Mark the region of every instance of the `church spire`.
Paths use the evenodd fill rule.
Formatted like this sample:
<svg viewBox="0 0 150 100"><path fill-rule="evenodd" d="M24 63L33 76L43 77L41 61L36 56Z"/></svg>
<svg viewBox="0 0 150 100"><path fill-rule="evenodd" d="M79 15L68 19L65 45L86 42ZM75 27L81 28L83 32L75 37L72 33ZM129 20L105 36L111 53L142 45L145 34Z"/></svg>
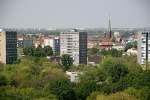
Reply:
<svg viewBox="0 0 150 100"><path fill-rule="evenodd" d="M109 15L109 26L108 26L109 38L112 38L112 34L111 25L111 20Z"/></svg>

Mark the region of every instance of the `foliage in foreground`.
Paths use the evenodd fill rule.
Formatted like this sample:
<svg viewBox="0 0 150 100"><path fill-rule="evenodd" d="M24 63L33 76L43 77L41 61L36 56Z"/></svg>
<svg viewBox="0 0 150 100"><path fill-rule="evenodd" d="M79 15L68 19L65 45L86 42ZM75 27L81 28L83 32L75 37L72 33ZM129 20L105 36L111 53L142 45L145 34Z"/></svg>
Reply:
<svg viewBox="0 0 150 100"><path fill-rule="evenodd" d="M134 57L125 56L123 57L106 57L103 62L98 65L92 66L94 65L84 65L74 66L74 70L82 72L80 76L80 83L71 83L66 75L64 71L64 66L61 66L48 61L46 58L32 57L25 57L18 63L10 65L6 65L0 64L0 100L87 100L125 100L149 100L150 96L150 71L143 71L140 65L137 64ZM67 67L70 71L72 67Z"/></svg>

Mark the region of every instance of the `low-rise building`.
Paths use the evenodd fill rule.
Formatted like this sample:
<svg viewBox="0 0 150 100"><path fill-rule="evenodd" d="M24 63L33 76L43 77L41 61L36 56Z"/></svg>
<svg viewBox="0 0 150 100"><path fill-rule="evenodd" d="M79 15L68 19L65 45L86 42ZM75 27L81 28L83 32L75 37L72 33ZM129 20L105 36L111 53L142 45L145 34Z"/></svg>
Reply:
<svg viewBox="0 0 150 100"><path fill-rule="evenodd" d="M78 83L80 81L79 78L79 76L83 73L79 72L72 72L66 71L66 75L68 75L71 82Z"/></svg>
<svg viewBox="0 0 150 100"><path fill-rule="evenodd" d="M99 45L100 45L100 49L106 49L107 50L112 48L113 46L113 42L100 42Z"/></svg>
<svg viewBox="0 0 150 100"><path fill-rule="evenodd" d="M120 37L120 33L118 32L114 32L114 37L116 38Z"/></svg>
<svg viewBox="0 0 150 100"><path fill-rule="evenodd" d="M112 47L114 49L120 50L124 50L124 48L125 48L123 44L118 43L114 43Z"/></svg>
<svg viewBox="0 0 150 100"><path fill-rule="evenodd" d="M17 47L20 48L32 47L33 45L33 40L29 39L19 38L17 40Z"/></svg>
<svg viewBox="0 0 150 100"><path fill-rule="evenodd" d="M88 41L87 48L94 48L98 47L99 43L99 37L96 37L88 36L88 40L86 41Z"/></svg>
<svg viewBox="0 0 150 100"><path fill-rule="evenodd" d="M43 48L46 46L50 46L53 50L54 53L58 55L60 52L60 39L57 35L57 37L53 36L54 37L41 37L35 40L34 41L34 46L37 48L40 44L42 47Z"/></svg>
<svg viewBox="0 0 150 100"><path fill-rule="evenodd" d="M133 55L137 55L138 53L137 49L133 48L127 50L127 55L130 55L128 56Z"/></svg>
<svg viewBox="0 0 150 100"><path fill-rule="evenodd" d="M103 58L100 56L94 55L90 55L92 56L88 56L88 64L92 64L93 65L97 64L101 62Z"/></svg>
<svg viewBox="0 0 150 100"><path fill-rule="evenodd" d="M43 42L44 40L43 45L45 46L49 46L53 48L54 48L54 39L50 37L44 37Z"/></svg>

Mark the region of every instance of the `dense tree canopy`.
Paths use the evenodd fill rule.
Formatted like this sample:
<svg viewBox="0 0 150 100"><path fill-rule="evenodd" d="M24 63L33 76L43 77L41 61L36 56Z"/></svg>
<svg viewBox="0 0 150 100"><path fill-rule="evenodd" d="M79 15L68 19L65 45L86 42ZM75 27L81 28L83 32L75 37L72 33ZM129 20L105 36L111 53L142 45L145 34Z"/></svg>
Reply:
<svg viewBox="0 0 150 100"><path fill-rule="evenodd" d="M58 100L58 99L55 94L50 93L50 90L43 90L43 89L46 85L49 82L46 82L50 79L46 78L50 76L54 78L53 79L56 77L63 77L67 79L63 71L62 71L56 66L59 66L49 62L45 58L41 58L39 59L31 57L26 57L21 60L21 63L17 64L9 65L5 65L1 71L0 72L0 99L3 100L34 100L38 99L45 100ZM54 71L53 73L49 73L52 71ZM49 63L46 63L47 62Z"/></svg>
<svg viewBox="0 0 150 100"><path fill-rule="evenodd" d="M69 69L73 64L73 59L70 55L66 54L65 54L63 55L62 55L61 59L61 63L63 68L65 71Z"/></svg>
<svg viewBox="0 0 150 100"><path fill-rule="evenodd" d="M52 56L53 55L53 51L51 47L50 46L46 46L43 48L39 45L37 48L33 47L28 48L24 48L23 51L24 55L32 56L37 57L41 57Z"/></svg>
<svg viewBox="0 0 150 100"><path fill-rule="evenodd" d="M106 96L104 95L98 95L96 98L96 100L139 100L135 98L137 97L135 97L130 95L122 92L120 92Z"/></svg>
<svg viewBox="0 0 150 100"><path fill-rule="evenodd" d="M98 54L99 50L100 49L95 48L91 48L89 49L88 50L88 54L90 55L94 55Z"/></svg>
<svg viewBox="0 0 150 100"><path fill-rule="evenodd" d="M127 56L113 57L112 55L108 56L109 55L105 56L102 62L96 65L73 65L73 59L68 55L63 55L61 59L61 64L57 64L49 61L45 56L41 56L43 53L37 53L38 56L29 55L24 57L20 59L20 62L9 65L0 64L0 100L87 100L144 100L149 100L150 96L150 70L144 71L141 67L137 62L135 56ZM81 72L78 77L79 77L79 83L72 83L69 81L70 77L66 75L66 71ZM36 50L38 52L43 49L40 47ZM48 52L50 48L48 47L44 50ZM30 53L35 55L30 48ZM47 53L47 55L51 55L51 53Z"/></svg>
<svg viewBox="0 0 150 100"><path fill-rule="evenodd" d="M120 50L114 49L110 49L108 50L102 49L100 53L101 54L105 56L120 57L121 57L123 52Z"/></svg>

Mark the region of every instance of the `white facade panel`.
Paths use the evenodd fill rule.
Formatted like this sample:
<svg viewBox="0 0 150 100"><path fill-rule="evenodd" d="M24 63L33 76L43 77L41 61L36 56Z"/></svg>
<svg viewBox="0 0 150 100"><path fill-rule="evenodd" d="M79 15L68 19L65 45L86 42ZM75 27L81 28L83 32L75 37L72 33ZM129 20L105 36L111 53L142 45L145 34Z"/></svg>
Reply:
<svg viewBox="0 0 150 100"><path fill-rule="evenodd" d="M69 54L73 59L74 60L74 64L79 64L79 32L63 32L65 33L61 33L60 36L60 55L67 54Z"/></svg>

